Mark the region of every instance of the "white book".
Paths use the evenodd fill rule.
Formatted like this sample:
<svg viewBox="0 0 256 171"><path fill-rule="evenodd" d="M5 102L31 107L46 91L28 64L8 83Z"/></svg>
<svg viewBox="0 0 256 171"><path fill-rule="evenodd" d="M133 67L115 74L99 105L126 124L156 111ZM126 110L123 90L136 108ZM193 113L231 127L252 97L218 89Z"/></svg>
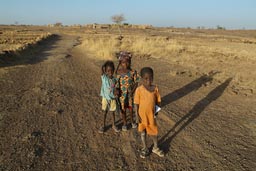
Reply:
<svg viewBox="0 0 256 171"><path fill-rule="evenodd" d="M159 112L161 109L157 104L155 107L155 114Z"/></svg>

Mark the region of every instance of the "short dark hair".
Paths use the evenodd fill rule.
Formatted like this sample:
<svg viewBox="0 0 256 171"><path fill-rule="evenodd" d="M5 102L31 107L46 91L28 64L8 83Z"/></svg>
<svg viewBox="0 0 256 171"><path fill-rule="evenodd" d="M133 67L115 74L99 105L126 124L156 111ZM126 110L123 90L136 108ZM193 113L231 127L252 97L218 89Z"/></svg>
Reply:
<svg viewBox="0 0 256 171"><path fill-rule="evenodd" d="M106 72L106 68L108 67L112 68L113 71L115 71L115 67L113 61L109 60L107 60L102 66L102 71L103 73Z"/></svg>
<svg viewBox="0 0 256 171"><path fill-rule="evenodd" d="M144 76L146 73L151 75L153 78L153 69L150 67L145 67L141 69L140 73L141 77L145 77Z"/></svg>

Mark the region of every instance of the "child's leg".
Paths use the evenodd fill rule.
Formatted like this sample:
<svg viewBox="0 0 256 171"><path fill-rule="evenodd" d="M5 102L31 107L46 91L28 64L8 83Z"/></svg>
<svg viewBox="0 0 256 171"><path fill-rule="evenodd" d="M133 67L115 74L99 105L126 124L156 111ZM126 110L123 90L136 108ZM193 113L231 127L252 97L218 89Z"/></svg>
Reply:
<svg viewBox="0 0 256 171"><path fill-rule="evenodd" d="M104 115L103 126L105 129L106 118L108 111L106 110L107 111L103 111Z"/></svg>
<svg viewBox="0 0 256 171"><path fill-rule="evenodd" d="M124 109L123 108L121 112L122 114L123 125L127 125L126 116L126 110Z"/></svg>
<svg viewBox="0 0 256 171"><path fill-rule="evenodd" d="M104 113L102 113L104 116L103 121L103 125L101 128L100 126L99 133L103 133L105 130L105 126L107 113L107 109L106 111L101 111Z"/></svg>
<svg viewBox="0 0 256 171"><path fill-rule="evenodd" d="M141 132L141 136L142 144L143 147L141 151L140 156L142 158L146 158L147 157L149 153L146 142L146 131L145 130Z"/></svg>
<svg viewBox="0 0 256 171"><path fill-rule="evenodd" d="M133 111L132 107L129 107L130 119L131 123L134 123L133 118Z"/></svg>
<svg viewBox="0 0 256 171"><path fill-rule="evenodd" d="M147 149L146 140L146 131L145 130L141 132L141 137L143 149Z"/></svg>
<svg viewBox="0 0 256 171"><path fill-rule="evenodd" d="M134 122L133 115L133 111L132 107L130 108L129 109L130 115L130 119L132 126L132 128L137 128L137 124Z"/></svg>
<svg viewBox="0 0 256 171"><path fill-rule="evenodd" d="M157 136L152 136L154 147L152 148L158 148L158 141Z"/></svg>
<svg viewBox="0 0 256 171"><path fill-rule="evenodd" d="M112 119L113 117L112 123L112 127L115 132L119 132L120 130L116 127L115 122L115 112L111 112L112 114Z"/></svg>
<svg viewBox="0 0 256 171"><path fill-rule="evenodd" d="M103 121L103 125L100 127L99 132L102 133L105 131L105 127L106 117L108 110L108 101L104 98L102 98L102 115L104 116Z"/></svg>
<svg viewBox="0 0 256 171"><path fill-rule="evenodd" d="M126 115L126 111L124 110L122 110L122 116L123 122L122 131L127 131L127 126Z"/></svg>
<svg viewBox="0 0 256 171"><path fill-rule="evenodd" d="M154 145L152 152L156 154L160 157L164 157L164 152L163 151L159 149L158 144L158 140L156 135L154 136L152 136L153 141Z"/></svg>
<svg viewBox="0 0 256 171"><path fill-rule="evenodd" d="M112 114L112 126L116 125L115 124L115 112L111 112Z"/></svg>

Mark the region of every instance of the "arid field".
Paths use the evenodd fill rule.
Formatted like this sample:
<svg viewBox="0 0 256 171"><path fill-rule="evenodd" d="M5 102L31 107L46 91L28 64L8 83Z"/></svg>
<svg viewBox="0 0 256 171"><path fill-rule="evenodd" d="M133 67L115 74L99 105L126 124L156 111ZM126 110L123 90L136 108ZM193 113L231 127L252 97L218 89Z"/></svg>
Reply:
<svg viewBox="0 0 256 171"><path fill-rule="evenodd" d="M23 170L56 170L60 171L67 170L92 170L163 171L167 170L174 171L253 171L256 167L256 39L256 30L187 29L177 28L149 28L145 27L137 28L121 28L123 38L121 40L117 28L64 27L30 26L9 26L1 25L0 30L0 157L0 170L6 171ZM142 160L139 156L141 145L140 136L136 129L129 128L127 132L115 133L111 128L111 115L107 117L108 129L103 135L97 132L103 121L100 92L101 80L100 81L101 66L105 60L109 59L118 64L115 53L123 50L133 52L132 68L138 71L145 66L153 67L155 73L154 82L159 88L162 99L162 108L157 119L160 132L159 137L159 144L165 153L165 157L161 158L152 153L148 158ZM122 126L121 117L116 114L118 127ZM152 141L148 138L148 146L152 148Z"/></svg>

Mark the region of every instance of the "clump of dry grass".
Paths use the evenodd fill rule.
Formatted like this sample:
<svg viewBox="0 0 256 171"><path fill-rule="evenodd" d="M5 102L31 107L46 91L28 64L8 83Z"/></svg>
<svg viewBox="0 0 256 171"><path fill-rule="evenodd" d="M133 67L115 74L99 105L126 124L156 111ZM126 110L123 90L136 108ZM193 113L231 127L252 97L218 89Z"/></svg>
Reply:
<svg viewBox="0 0 256 171"><path fill-rule="evenodd" d="M126 38L124 38L121 49L127 49L135 53L141 54L145 54L150 55L156 58L166 57L171 55L169 54L178 53L183 51L187 48L184 46L176 40L166 40L166 38L164 37L158 36L154 37L136 36L130 36Z"/></svg>
<svg viewBox="0 0 256 171"><path fill-rule="evenodd" d="M117 48L117 41L114 36L108 36L96 35L90 36L91 35L84 37L82 41L81 48L86 51L92 54L97 59L104 60L109 59L113 59L115 53Z"/></svg>
<svg viewBox="0 0 256 171"><path fill-rule="evenodd" d="M114 57L115 52L121 51L123 50L130 51L136 54L147 55L153 56L153 57L157 58L169 56L174 53L179 53L183 51L185 51L186 47L184 46L176 40L171 40L167 41L164 37L157 37L135 36L125 36L120 45L120 40L118 40L116 36L106 35L108 36L96 35L90 35L83 38L82 47L82 48L87 50L89 52L93 53L96 58L99 59L113 59Z"/></svg>

